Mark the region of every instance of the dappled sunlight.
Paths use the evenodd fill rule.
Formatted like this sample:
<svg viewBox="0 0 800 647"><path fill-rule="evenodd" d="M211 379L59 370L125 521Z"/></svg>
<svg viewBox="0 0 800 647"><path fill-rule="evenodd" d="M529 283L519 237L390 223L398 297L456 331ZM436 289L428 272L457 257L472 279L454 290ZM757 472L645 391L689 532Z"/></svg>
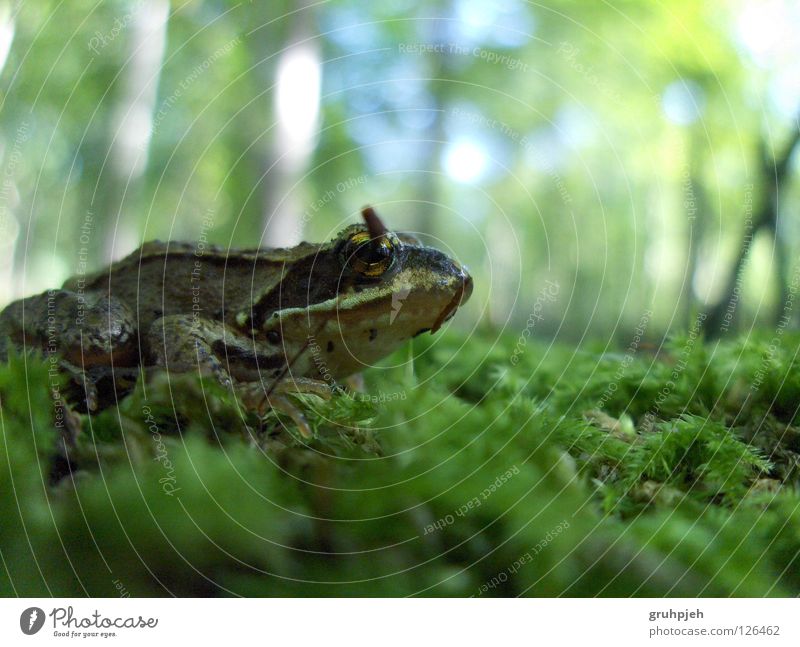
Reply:
<svg viewBox="0 0 800 647"><path fill-rule="evenodd" d="M488 163L487 156L484 150L476 141L471 140L455 141L444 150L444 167L449 176L459 182L469 183L480 180L484 174Z"/></svg>

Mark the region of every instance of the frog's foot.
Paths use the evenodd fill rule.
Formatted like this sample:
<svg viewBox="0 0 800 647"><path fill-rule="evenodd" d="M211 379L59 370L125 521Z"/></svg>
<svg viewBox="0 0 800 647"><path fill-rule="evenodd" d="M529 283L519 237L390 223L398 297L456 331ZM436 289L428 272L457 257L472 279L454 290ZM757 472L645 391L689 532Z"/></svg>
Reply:
<svg viewBox="0 0 800 647"><path fill-rule="evenodd" d="M306 439L310 439L314 436L311 428L303 412L293 403L289 399L282 395L272 395L264 400L274 410L287 415L291 418L302 437Z"/></svg>
<svg viewBox="0 0 800 647"><path fill-rule="evenodd" d="M99 393L96 384L89 376L86 371L66 360L62 360L59 364L61 368L70 378L72 382L85 399L86 408L88 412L94 412L98 410L99 402Z"/></svg>
<svg viewBox="0 0 800 647"><path fill-rule="evenodd" d="M331 385L324 381L301 377L290 377L276 384L272 393L286 393L309 394L316 395L326 400L330 400L334 392L338 390L337 386Z"/></svg>
<svg viewBox="0 0 800 647"><path fill-rule="evenodd" d="M256 411L262 416L269 408L289 416L295 424L303 437L309 439L314 436L307 420L302 411L285 395L290 393L303 394L312 394L327 400L331 398L335 388L324 382L307 378L297 377L278 382L270 391L260 382L243 383L237 384L236 389L245 408Z"/></svg>

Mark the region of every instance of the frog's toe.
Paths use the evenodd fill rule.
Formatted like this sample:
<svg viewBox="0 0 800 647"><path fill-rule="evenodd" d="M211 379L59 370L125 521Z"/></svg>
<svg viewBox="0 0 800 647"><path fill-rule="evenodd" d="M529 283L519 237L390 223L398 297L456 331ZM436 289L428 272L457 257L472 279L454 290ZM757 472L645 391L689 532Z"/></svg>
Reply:
<svg viewBox="0 0 800 647"><path fill-rule="evenodd" d="M300 409L285 397L280 395L273 395L265 399L273 409L289 416L292 420L300 433L305 439L309 439L313 437L313 433L309 424L306 418Z"/></svg>
<svg viewBox="0 0 800 647"><path fill-rule="evenodd" d="M263 417L270 409L283 413L290 417L303 437L308 438L314 437L311 428L305 416L298 407L282 394L288 392L305 392L297 390L275 389L276 392L269 393L259 381L252 383L241 383L237 385L237 391L241 402L247 410L256 412L259 417ZM329 391L327 397L331 397Z"/></svg>
<svg viewBox="0 0 800 647"><path fill-rule="evenodd" d="M86 386L86 404L88 411L93 412L97 411L99 406L99 397L97 389L94 383Z"/></svg>
<svg viewBox="0 0 800 647"><path fill-rule="evenodd" d="M287 393L308 394L315 395L329 401L334 392L340 392L343 390L337 385L332 385L326 382L309 378L301 377L292 377L276 384L271 391L274 393Z"/></svg>
<svg viewBox="0 0 800 647"><path fill-rule="evenodd" d="M71 384L74 385L69 391L71 394L70 398L80 407L80 400L83 399L87 411L94 412L98 410L100 401L98 389L95 382L85 370L66 360L60 361L60 367L69 377Z"/></svg>

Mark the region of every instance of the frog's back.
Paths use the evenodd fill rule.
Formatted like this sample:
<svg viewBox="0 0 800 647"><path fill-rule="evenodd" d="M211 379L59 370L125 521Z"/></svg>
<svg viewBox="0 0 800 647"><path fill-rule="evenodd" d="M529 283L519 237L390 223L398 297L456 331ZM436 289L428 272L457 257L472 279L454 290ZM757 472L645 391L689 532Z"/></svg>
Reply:
<svg viewBox="0 0 800 647"><path fill-rule="evenodd" d="M257 248L238 250L186 242L164 242L155 240L146 243L126 257L106 268L85 276L76 276L65 282L64 288L73 291L109 293L136 311L140 330L159 317L175 314L187 314L199 310L206 316L218 319L233 320L237 312L253 299L254 290L261 292L278 284L291 250Z"/></svg>

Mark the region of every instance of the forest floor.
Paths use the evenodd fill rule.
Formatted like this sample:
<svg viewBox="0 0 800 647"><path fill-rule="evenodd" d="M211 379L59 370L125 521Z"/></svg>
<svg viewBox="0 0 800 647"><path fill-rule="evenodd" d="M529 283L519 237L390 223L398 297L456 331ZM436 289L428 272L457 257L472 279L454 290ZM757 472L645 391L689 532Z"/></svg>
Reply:
<svg viewBox="0 0 800 647"><path fill-rule="evenodd" d="M619 351L588 345L580 348L447 333L415 340L412 365L386 369L367 372L365 393L340 393L327 402L312 396L297 397L315 433L311 441L301 437L288 418L270 412L264 419L243 411L222 386L190 376L153 376L117 405L91 416L65 412L52 388L48 362L27 355L0 367L0 595L44 596L191 595L296 596L784 596L800 594L800 359L800 336L787 332L777 339L765 334L710 344L689 333L656 348L637 343Z"/></svg>

